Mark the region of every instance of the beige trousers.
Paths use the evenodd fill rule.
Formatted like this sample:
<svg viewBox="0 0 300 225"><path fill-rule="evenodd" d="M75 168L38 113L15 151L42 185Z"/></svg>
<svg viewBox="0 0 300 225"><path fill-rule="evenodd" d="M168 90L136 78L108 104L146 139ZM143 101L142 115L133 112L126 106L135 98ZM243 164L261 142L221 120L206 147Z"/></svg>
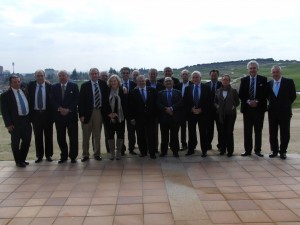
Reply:
<svg viewBox="0 0 300 225"><path fill-rule="evenodd" d="M100 140L102 125L102 117L101 110L99 109L93 109L93 111L89 122L85 124L84 123L80 124L82 125L82 147L83 151L82 156L85 157L89 157L89 146L91 134L93 134L93 140L92 138L94 150L94 157L97 156L101 156Z"/></svg>

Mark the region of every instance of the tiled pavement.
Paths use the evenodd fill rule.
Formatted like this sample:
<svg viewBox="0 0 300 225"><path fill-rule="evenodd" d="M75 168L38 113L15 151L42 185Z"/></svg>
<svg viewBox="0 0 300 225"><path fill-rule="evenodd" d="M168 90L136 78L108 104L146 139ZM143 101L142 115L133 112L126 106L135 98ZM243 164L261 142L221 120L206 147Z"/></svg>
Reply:
<svg viewBox="0 0 300 225"><path fill-rule="evenodd" d="M199 156L186 157L182 156L178 159L171 157L153 160L146 158L129 157L119 161L112 161L105 159L100 162L92 160L86 163L71 164L70 162L60 165L55 162L50 163L45 161L38 165L33 162L25 168L16 168L13 162L0 161L0 224L21 225L46 225L50 224L61 225L76 224L93 225L168 225L172 224L179 225L241 224L262 224L293 225L300 224L300 154L288 155L288 159L284 161L279 159L259 158L255 156L244 158L237 156L231 158L216 156L210 156L204 159Z"/></svg>

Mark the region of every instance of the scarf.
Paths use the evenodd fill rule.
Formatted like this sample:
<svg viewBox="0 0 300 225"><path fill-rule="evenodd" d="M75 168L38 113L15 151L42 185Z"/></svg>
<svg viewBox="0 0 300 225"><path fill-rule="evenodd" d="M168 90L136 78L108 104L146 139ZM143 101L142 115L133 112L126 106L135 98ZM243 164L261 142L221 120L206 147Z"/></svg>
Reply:
<svg viewBox="0 0 300 225"><path fill-rule="evenodd" d="M118 116L118 118L117 118L119 123L122 123L120 122L124 121L124 117L123 110L121 104L121 100L119 94L119 89L116 90L112 89L111 88L109 99L110 106L113 113L115 110L116 102L117 100L117 112L116 112Z"/></svg>

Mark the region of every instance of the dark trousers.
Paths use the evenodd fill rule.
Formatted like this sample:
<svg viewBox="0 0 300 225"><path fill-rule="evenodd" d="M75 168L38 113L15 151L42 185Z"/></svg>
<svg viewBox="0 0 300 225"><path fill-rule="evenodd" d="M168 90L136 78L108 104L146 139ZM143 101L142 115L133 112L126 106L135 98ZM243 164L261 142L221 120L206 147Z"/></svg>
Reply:
<svg viewBox="0 0 300 225"><path fill-rule="evenodd" d="M72 121L64 120L66 121L61 121L55 122L55 124L57 132L57 139L61 152L61 158L62 160L66 160L69 156L70 159L76 159L78 155L78 122L76 121ZM66 139L66 132L68 132L70 146L69 147L69 152L68 149L68 145Z"/></svg>
<svg viewBox="0 0 300 225"><path fill-rule="evenodd" d="M279 149L280 149L280 153L286 153L287 151L288 145L290 138L290 124L291 116L289 112L285 114L281 112L280 113L275 111L270 110L268 111L269 123L269 137L270 145L271 149L275 154L279 152ZM280 128L280 148L279 148L278 137L278 128Z"/></svg>
<svg viewBox="0 0 300 225"><path fill-rule="evenodd" d="M188 119L188 134L189 138L188 143L188 151L193 153L197 145L197 140L196 129L197 123L198 125L200 136L200 144L203 155L207 153L207 131L206 126L207 118L206 116L202 114L203 115L190 115Z"/></svg>
<svg viewBox="0 0 300 225"><path fill-rule="evenodd" d="M142 119L136 120L136 124L137 140L139 148L141 155L147 155L148 150L150 155L155 155L154 144L154 120L152 119L144 118L146 119Z"/></svg>
<svg viewBox="0 0 300 225"><path fill-rule="evenodd" d="M221 137L220 133L221 125L219 119L219 115L214 111L213 110L209 116L208 115L207 126L207 136L208 148L211 149L212 147L212 143L214 136L214 127L216 123L216 126L218 134L218 142L217 147L220 148Z"/></svg>
<svg viewBox="0 0 300 225"><path fill-rule="evenodd" d="M179 142L178 135L179 127L179 123L176 122L171 118L165 121L161 122L160 121L161 139L161 154L167 154L169 143L169 136L170 138L170 147L174 154L178 153L179 149Z"/></svg>
<svg viewBox="0 0 300 225"><path fill-rule="evenodd" d="M157 151L158 151L158 145L159 141L158 138L159 122L157 117L154 122L154 150Z"/></svg>
<svg viewBox="0 0 300 225"><path fill-rule="evenodd" d="M136 141L136 134L135 136L136 131L136 127L133 125L131 123L130 119L126 119L127 132L128 138L128 147L129 151L133 151L135 147ZM125 147L125 145L122 150L124 153L126 149Z"/></svg>
<svg viewBox="0 0 300 225"><path fill-rule="evenodd" d="M114 139L115 132L117 135L117 139L124 139L125 127L125 121L124 121L120 123L119 122L115 123L109 123L107 127L108 129L108 140L113 139Z"/></svg>
<svg viewBox="0 0 300 225"><path fill-rule="evenodd" d="M33 114L33 122L32 120L34 135L35 135L36 155L37 158L41 159L45 156L48 157L52 157L53 153L53 121L51 120L46 112L42 112L36 111Z"/></svg>
<svg viewBox="0 0 300 225"><path fill-rule="evenodd" d="M221 137L220 141L220 145L221 153L225 153L227 149L227 153L231 155L234 151L234 137L233 135L234 127L236 119L236 115L226 115L222 123L220 123L221 127L220 128L220 134L219 136Z"/></svg>
<svg viewBox="0 0 300 225"><path fill-rule="evenodd" d="M110 124L108 122L104 121L103 124L104 130L105 144L107 152L110 152L108 143L109 129ZM124 125L125 126L125 123L124 121ZM124 129L126 128L124 127Z"/></svg>
<svg viewBox="0 0 300 225"><path fill-rule="evenodd" d="M255 139L254 146L254 150L255 152L259 152L261 151L262 141L262 133L264 118L264 112L259 111L256 109L250 109L243 113L244 133L244 146L245 150L247 153L251 153L253 148L253 144L252 137L253 129L254 127Z"/></svg>
<svg viewBox="0 0 300 225"><path fill-rule="evenodd" d="M15 123L15 127L11 133L10 131L11 137L11 148L13 153L14 159L16 163L20 163L25 161L29 150L31 139L32 133L32 129L30 121L28 116L20 116L16 119Z"/></svg>
<svg viewBox="0 0 300 225"><path fill-rule="evenodd" d="M187 122L185 118L180 122L180 141L183 147L186 146L187 146L186 135L186 126L187 128L186 124Z"/></svg>

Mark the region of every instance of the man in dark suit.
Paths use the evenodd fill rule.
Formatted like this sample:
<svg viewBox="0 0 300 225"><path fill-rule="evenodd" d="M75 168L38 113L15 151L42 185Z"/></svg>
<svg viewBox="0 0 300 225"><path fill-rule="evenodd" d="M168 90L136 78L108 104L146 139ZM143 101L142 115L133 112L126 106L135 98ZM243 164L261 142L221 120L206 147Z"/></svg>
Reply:
<svg viewBox="0 0 300 225"><path fill-rule="evenodd" d="M157 69L153 68L151 68L148 73L149 80L146 81L146 86L152 87L152 88L156 89L157 93L165 89L165 86L157 81L158 72ZM156 153L158 153L158 144L159 142L158 135L159 121L158 116L155 120L154 131L154 138L155 136L154 144L154 148Z"/></svg>
<svg viewBox="0 0 300 225"><path fill-rule="evenodd" d="M40 163L45 155L47 161L51 162L53 153L53 119L52 114L51 103L50 98L52 85L46 82L45 81L45 72L42 70L37 70L35 73L35 81L30 82L28 85L29 103L29 107L30 117L33 127L35 137L36 153L36 158L35 163Z"/></svg>
<svg viewBox="0 0 300 225"><path fill-rule="evenodd" d="M175 86L179 84L180 83L179 79L176 78L171 75L173 75L173 71L172 68L168 67L165 67L164 70L164 77L160 79L156 80L163 85L164 83L164 78L167 77L171 77L173 81L174 85Z"/></svg>
<svg viewBox="0 0 300 225"><path fill-rule="evenodd" d="M146 81L144 75L137 76L137 86L134 90L129 93L129 117L132 124L136 126L137 136L137 140L140 152L140 156L143 157L147 156L147 152L149 151L150 156L153 160L157 157L155 156L154 143L154 123L156 116L157 112L156 105L157 94L156 90L150 87L146 87Z"/></svg>
<svg viewBox="0 0 300 225"><path fill-rule="evenodd" d="M80 89L79 98L78 110L79 114L79 118L82 124L82 146L83 152L81 161L84 162L89 160L89 147L90 137L93 133L94 151L93 158L99 161L102 160L101 155L101 149L100 145L101 131L103 122L103 117L104 113L103 110L104 102L108 99L107 95L108 89L106 82L99 79L99 70L96 68L91 68L89 72L90 80L82 84Z"/></svg>
<svg viewBox="0 0 300 225"><path fill-rule="evenodd" d="M181 115L183 105L181 92L173 88L173 81L170 77L166 77L164 82L166 89L158 93L157 104L159 112L159 116L161 135L161 152L160 157L164 157L167 153L169 144L169 135L170 137L170 146L174 157L179 157L178 153L179 149L179 143L178 134Z"/></svg>
<svg viewBox="0 0 300 225"><path fill-rule="evenodd" d="M70 82L68 73L64 69L58 72L59 83L53 85L52 88L51 97L52 105L54 120L57 132L57 139L61 152L61 157L58 163L63 163L68 160L68 156L71 160L71 163L76 163L76 159L78 155L78 117L77 108L78 104L79 92L77 84ZM66 131L68 131L69 141L70 144L69 149L66 140Z"/></svg>
<svg viewBox="0 0 300 225"><path fill-rule="evenodd" d="M195 153L195 149L197 145L196 127L198 123L200 135L200 142L202 153L202 157L207 157L207 131L206 127L207 125L207 121L211 96L210 90L208 86L201 83L201 73L198 71L194 71L192 74L192 79L193 85L186 87L183 99L187 115L188 123L188 134L189 138L188 143L188 152L186 153L186 157Z"/></svg>
<svg viewBox="0 0 300 225"><path fill-rule="evenodd" d="M126 118L126 122L128 138L128 145L129 153L132 155L137 155L134 150L135 149L136 137L135 132L136 134L136 129L134 125L132 125L129 118ZM126 88L127 90L127 94L129 95L131 91L135 89L137 84L129 79L130 73L130 68L128 67L123 67L120 72L121 73L122 83L123 88ZM121 153L121 155L124 156L125 154L126 148L124 144ZM131 99L127 98L128 101L131 101L129 100ZM127 103L126 105L128 106L129 104Z"/></svg>
<svg viewBox="0 0 300 225"><path fill-rule="evenodd" d="M216 126L218 134L218 141L217 148L220 149L220 144L221 140L220 133L221 133L220 129L221 127L218 114L217 115L217 111L214 105L215 91L221 87L222 86L222 82L218 81L219 73L219 71L215 69L214 69L210 71L210 73L211 81L210 81L206 83L209 87L211 91L211 102L209 115L208 119L207 130L208 146L208 150L211 150L212 148L212 143L214 136L214 124L216 124Z"/></svg>
<svg viewBox="0 0 300 225"><path fill-rule="evenodd" d="M286 154L290 137L290 123L292 115L292 104L296 98L296 91L294 81L290 79L282 77L282 71L281 67L276 65L271 68L273 80L268 82L268 94L269 104L268 108L269 128L269 138L271 150L269 157L273 158L277 156L279 151L281 159L286 159ZM280 129L280 145L279 147L278 140L278 126Z"/></svg>
<svg viewBox="0 0 300 225"><path fill-rule="evenodd" d="M187 120L186 116L186 112L185 109L182 113L180 122L181 138L181 142L182 148L179 150L183 151L187 149L186 132L186 126ZM182 81L178 85L174 86L174 88L180 91L182 95L183 96L184 96L185 88L188 86L194 84L190 81L189 80L190 72L187 70L185 69L181 71L181 75Z"/></svg>
<svg viewBox="0 0 300 225"><path fill-rule="evenodd" d="M258 75L259 64L256 61L252 60L247 65L249 76L242 78L239 91L239 97L241 101L241 113L243 113L244 135L244 144L245 152L240 155L243 156L250 156L253 148L252 137L253 128L254 128L255 138L254 147L254 151L257 156L262 157L264 156L261 152L262 140L262 132L265 112L267 109L267 78L260 75Z"/></svg>
<svg viewBox="0 0 300 225"><path fill-rule="evenodd" d="M32 128L30 123L29 114L29 106L28 101L26 95L26 90L22 90L21 87L20 79L17 75L12 75L9 79L10 86L9 90L8 90L1 95L1 111L5 126L10 134L11 136L11 146L16 166L21 167L25 167L29 164L26 159L30 145L31 140Z"/></svg>

